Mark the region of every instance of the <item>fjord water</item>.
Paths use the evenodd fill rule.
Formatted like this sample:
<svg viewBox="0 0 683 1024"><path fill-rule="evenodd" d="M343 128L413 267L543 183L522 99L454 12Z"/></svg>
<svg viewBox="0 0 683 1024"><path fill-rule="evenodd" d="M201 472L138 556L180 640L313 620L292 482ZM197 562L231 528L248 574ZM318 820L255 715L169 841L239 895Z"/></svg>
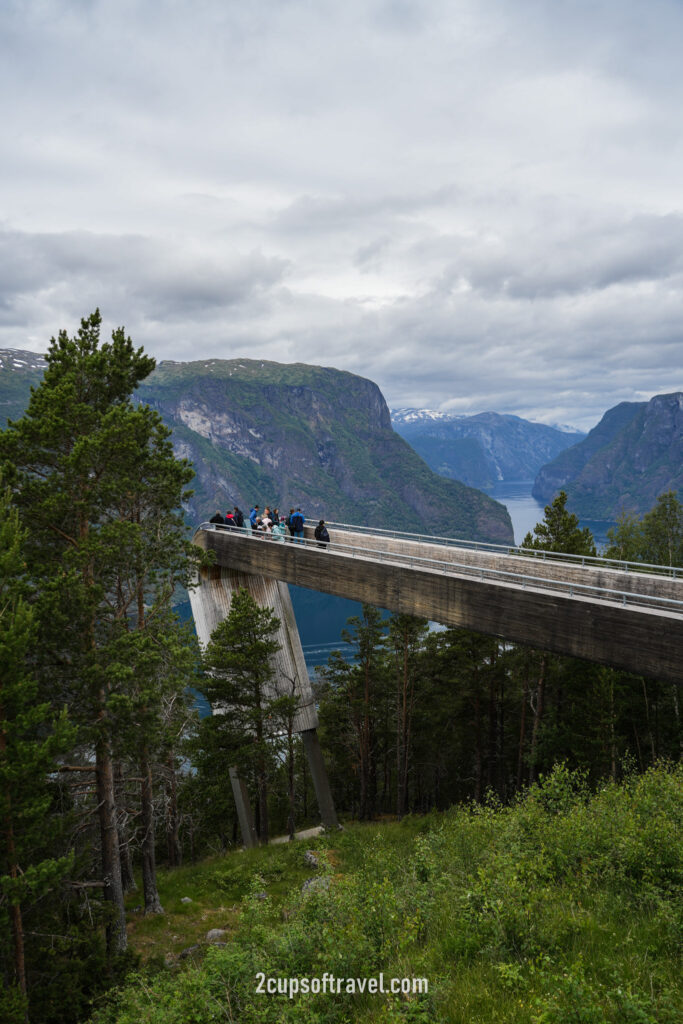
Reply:
<svg viewBox="0 0 683 1024"><path fill-rule="evenodd" d="M527 532L533 531L535 525L544 519L544 505L532 496L533 479L528 481L503 481L485 490L488 495L506 506L512 521L515 543L520 544ZM595 521L581 519L580 526L589 528L594 538L598 552L608 544L607 530L615 525L615 521Z"/></svg>

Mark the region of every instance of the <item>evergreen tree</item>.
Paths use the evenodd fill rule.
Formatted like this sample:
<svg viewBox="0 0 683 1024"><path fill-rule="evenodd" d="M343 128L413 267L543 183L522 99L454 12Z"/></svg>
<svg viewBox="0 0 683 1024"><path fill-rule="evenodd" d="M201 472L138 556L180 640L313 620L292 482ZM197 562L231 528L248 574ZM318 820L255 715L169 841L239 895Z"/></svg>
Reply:
<svg viewBox="0 0 683 1024"><path fill-rule="evenodd" d="M321 672L320 691L326 704L322 731L327 742L333 742L336 748L342 747L344 759L348 765L348 777L357 779L358 814L363 821L373 818L377 809L377 785L378 767L386 755L387 771L384 790L389 791L388 760L390 738L394 733L394 709L390 705L394 687L389 688L388 667L384 658L385 628L380 610L371 605L362 604L362 615L347 619L347 628L342 631L342 639L353 652L352 660L345 659L340 652L333 652L326 667Z"/></svg>
<svg viewBox="0 0 683 1024"><path fill-rule="evenodd" d="M26 548L31 573L39 583L39 620L42 675L69 705L71 716L81 727L81 740L94 748L101 857L101 876L112 911L107 942L111 953L123 952L127 944L114 783L114 752L116 737L116 700L131 690L131 666L122 666L114 654L123 634L131 630L143 633L156 612L166 608L176 582L186 579L191 567L190 549L179 509L193 470L183 461L174 459L167 429L156 412L132 402L133 390L154 368L154 360L135 349L121 327L113 332L111 344L100 344L101 317L98 310L83 321L74 339L62 331L50 344L42 385L32 391L27 413L0 434L0 457L6 467L23 522L29 529Z"/></svg>
<svg viewBox="0 0 683 1024"><path fill-rule="evenodd" d="M204 689L214 712L211 723L205 726L221 742L226 736L230 738L227 762L224 766L225 778L231 765L236 764L253 778L257 794L257 824L260 841L267 844L269 835L268 804L269 779L274 769L274 754L272 738L284 730L283 705L275 688L273 658L280 647L275 635L281 624L271 608L260 608L247 590L242 587L233 598L228 616L215 628L205 653L204 663L208 674Z"/></svg>
<svg viewBox="0 0 683 1024"><path fill-rule="evenodd" d="M566 509L567 493L561 490L559 494L545 509L544 519L534 527L533 533L527 533L521 547L559 553L590 556L596 556L596 547L589 528L580 528L578 517ZM547 692L551 681L561 670L563 660L546 652L538 652L533 659L535 663L532 673L536 682L531 684L528 694L533 713L528 759L529 767L529 783L535 782L538 774L539 748L541 740L541 730L546 709Z"/></svg>
<svg viewBox="0 0 683 1024"><path fill-rule="evenodd" d="M669 491L658 496L654 507L642 519L643 553L644 560L658 565L675 566L683 566L683 508L674 491Z"/></svg>
<svg viewBox="0 0 683 1024"><path fill-rule="evenodd" d="M156 609L156 614L149 616L144 629L125 629L107 648L110 673L123 684L109 698L109 709L115 724L115 750L117 757L130 760L135 766L134 774L140 779L140 813L139 846L141 858L144 910L146 914L163 913L156 882L156 838L154 804L153 767L159 760L168 758L167 748L175 725L165 712L171 701L175 707L175 716L188 714L187 705L190 698L188 687L197 673L196 639L187 628L180 627L174 616Z"/></svg>
<svg viewBox="0 0 683 1024"><path fill-rule="evenodd" d="M639 521L634 515L626 515L608 533L609 545L605 553L607 557L659 565L683 567L683 507L673 490L660 495L653 507ZM628 729L635 743L637 760L641 767L646 767L648 750L653 762L659 752L665 750L675 757L683 756L683 730L681 726L681 682L667 685L640 677L631 677L632 689L638 689L642 695L644 714L631 713Z"/></svg>
<svg viewBox="0 0 683 1024"><path fill-rule="evenodd" d="M18 989L21 998L15 1001L15 1010L28 1019L28 985L22 908L29 902L36 902L72 868L73 857L36 859L51 799L47 784L48 773L55 770L55 758L73 739L73 731L63 711L56 719L51 719L49 703L36 703L37 684L25 668L36 634L33 612L27 602L28 590L22 546L25 532L20 529L18 513L11 505L9 488L0 492L0 836L0 920L10 917L13 951L13 973L4 981ZM8 1021L12 1012L9 998L0 996L0 1009Z"/></svg>
<svg viewBox="0 0 683 1024"><path fill-rule="evenodd" d="M580 555L595 556L596 550L592 534L588 528L580 529L578 516L566 510L567 494L562 490L550 505L545 506L543 521L535 525L533 533L528 531L522 543L522 547L547 551Z"/></svg>
<svg viewBox="0 0 683 1024"><path fill-rule="evenodd" d="M387 642L387 647L392 657L396 682L396 813L401 818L407 810L409 773L411 762L411 753L413 718L415 709L418 666L418 657L428 630L427 620L397 613L390 618Z"/></svg>

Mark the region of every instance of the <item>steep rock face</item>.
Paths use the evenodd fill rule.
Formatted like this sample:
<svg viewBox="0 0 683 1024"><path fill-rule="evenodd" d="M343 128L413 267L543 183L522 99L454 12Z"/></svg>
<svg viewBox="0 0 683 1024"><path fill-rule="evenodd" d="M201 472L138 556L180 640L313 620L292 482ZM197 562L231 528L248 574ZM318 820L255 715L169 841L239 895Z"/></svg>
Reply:
<svg viewBox="0 0 683 1024"><path fill-rule="evenodd" d="M540 500L549 501L560 488L567 492L571 509L586 518L613 519L628 510L642 515L653 506L658 495L669 489L683 494L683 392L655 396L648 403L622 403L609 411L584 441L541 470L535 482L533 493Z"/></svg>
<svg viewBox="0 0 683 1024"><path fill-rule="evenodd" d="M489 412L476 415L450 418L423 410L401 410L392 414L394 429L406 439L434 471L476 487L489 487L501 481L532 480L542 465L582 438L581 434L565 432L543 424L533 423L516 416Z"/></svg>
<svg viewBox="0 0 683 1024"><path fill-rule="evenodd" d="M163 362L139 388L138 397L158 410L172 431L175 451L193 462L195 470L194 493L186 512L195 523L236 504L247 511L252 503L279 505L281 511L300 504L307 516L508 543L513 539L508 510L480 492L437 476L391 427L389 411L378 387L369 380L341 371L299 364L283 365L270 362L242 359L229 361L213 360L185 363ZM39 382L44 366L41 360L19 379L11 359L0 367L0 401L11 402L12 417L20 415L28 399L29 386ZM37 361L36 354L13 352L27 366L26 355Z"/></svg>
<svg viewBox="0 0 683 1024"><path fill-rule="evenodd" d="M198 477L190 510L197 519L204 518L217 507L278 504L281 510L300 504L308 516L418 531L441 532L491 540L509 540L512 533L506 509L463 484L439 479L392 429L388 408L375 383L342 371L300 364L288 365L243 359L180 364L163 362L141 387L138 395L159 411L173 430L177 450L193 461Z"/></svg>
<svg viewBox="0 0 683 1024"><path fill-rule="evenodd" d="M596 453L610 444L617 435L633 418L644 403L633 403L623 402L606 412L599 423L589 433L585 439L560 454L548 464L541 467L535 479L532 494L538 501L549 502L562 489L566 490L570 481L577 477Z"/></svg>

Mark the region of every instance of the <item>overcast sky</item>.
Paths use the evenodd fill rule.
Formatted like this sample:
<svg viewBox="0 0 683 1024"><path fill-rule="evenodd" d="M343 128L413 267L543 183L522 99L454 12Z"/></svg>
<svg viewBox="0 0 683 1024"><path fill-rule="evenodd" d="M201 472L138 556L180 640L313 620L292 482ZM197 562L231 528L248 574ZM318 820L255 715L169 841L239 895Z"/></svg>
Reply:
<svg viewBox="0 0 683 1024"><path fill-rule="evenodd" d="M44 351L51 336L100 306L107 330L121 324L158 359L261 357L339 367L374 379L392 406L423 406L466 414L490 410L589 428L615 403L683 389L683 4L676 0L213 0L3 0L0 4L0 183L0 346Z"/></svg>

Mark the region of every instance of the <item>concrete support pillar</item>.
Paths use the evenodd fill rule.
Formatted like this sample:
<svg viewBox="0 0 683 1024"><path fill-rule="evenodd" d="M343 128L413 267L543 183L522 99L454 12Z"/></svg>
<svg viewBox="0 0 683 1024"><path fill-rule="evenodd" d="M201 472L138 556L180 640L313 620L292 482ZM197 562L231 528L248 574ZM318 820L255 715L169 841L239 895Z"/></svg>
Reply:
<svg viewBox="0 0 683 1024"><path fill-rule="evenodd" d="M244 780L240 778L236 766L229 767L229 773L244 845L248 848L253 848L259 845L248 795Z"/></svg>
<svg viewBox="0 0 683 1024"><path fill-rule="evenodd" d="M322 823L327 828L338 828L339 826L323 758L316 729L309 729L301 732L305 750L311 773Z"/></svg>

